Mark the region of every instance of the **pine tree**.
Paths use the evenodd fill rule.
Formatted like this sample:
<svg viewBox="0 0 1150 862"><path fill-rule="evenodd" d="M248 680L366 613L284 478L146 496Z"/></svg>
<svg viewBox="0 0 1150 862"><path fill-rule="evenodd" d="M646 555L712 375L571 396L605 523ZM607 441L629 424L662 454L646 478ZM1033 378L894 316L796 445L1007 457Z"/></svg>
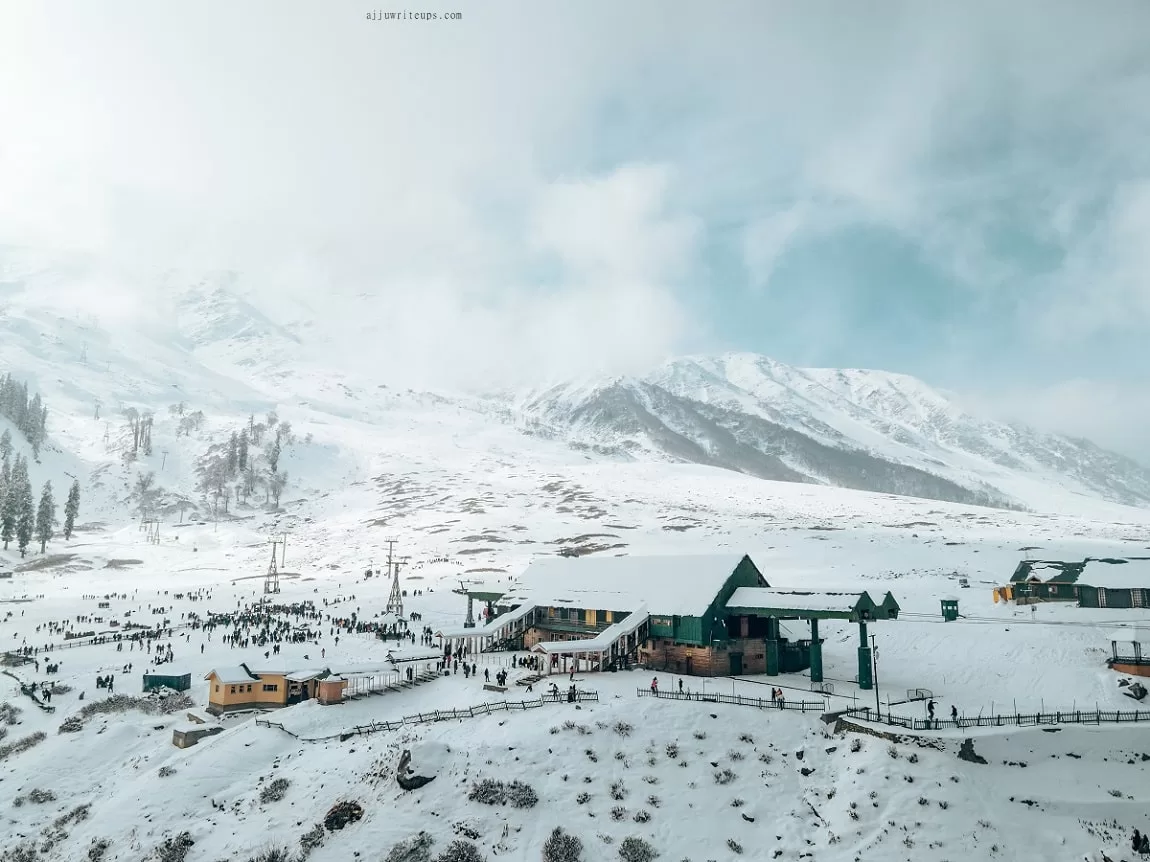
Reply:
<svg viewBox="0 0 1150 862"><path fill-rule="evenodd" d="M28 474L26 459L21 458L13 469L13 483L17 492L15 528L17 545L23 558L34 534L35 516L32 488Z"/></svg>
<svg viewBox="0 0 1150 862"><path fill-rule="evenodd" d="M17 455L14 465L8 473L4 497L0 502L0 538L3 542L3 547L6 551L10 542L15 536L15 532L19 507L19 484L17 476L22 462L21 458ZM3 465L7 467L7 461Z"/></svg>
<svg viewBox="0 0 1150 862"><path fill-rule="evenodd" d="M239 457L239 441L236 433L232 432L228 442L226 456L226 476L228 480L234 478L240 466Z"/></svg>
<svg viewBox="0 0 1150 862"><path fill-rule="evenodd" d="M1 518L4 506L11 480L11 465L9 459L6 457L0 460L0 516Z"/></svg>
<svg viewBox="0 0 1150 862"><path fill-rule="evenodd" d="M70 539L74 529L75 521L79 511L80 497L80 486L77 479L72 485L65 506L65 519L63 527L63 535L66 540Z"/></svg>
<svg viewBox="0 0 1150 862"><path fill-rule="evenodd" d="M11 438L11 434L6 428L1 436L0 434L0 460L6 463L10 460L13 448Z"/></svg>
<svg viewBox="0 0 1150 862"><path fill-rule="evenodd" d="M239 471L246 469L248 457L248 438L246 430L239 435L237 450L237 466Z"/></svg>
<svg viewBox="0 0 1150 862"><path fill-rule="evenodd" d="M35 524L35 538L41 545L41 553L45 552L47 542L53 537L53 527L56 521L56 511L51 482L47 481L44 485L36 515Z"/></svg>

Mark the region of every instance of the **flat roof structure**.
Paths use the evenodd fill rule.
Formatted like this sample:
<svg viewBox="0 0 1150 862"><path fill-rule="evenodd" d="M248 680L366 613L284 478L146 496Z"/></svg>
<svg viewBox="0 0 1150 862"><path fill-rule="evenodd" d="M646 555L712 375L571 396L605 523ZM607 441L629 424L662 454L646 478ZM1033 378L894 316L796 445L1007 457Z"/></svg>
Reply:
<svg viewBox="0 0 1150 862"><path fill-rule="evenodd" d="M395 664L421 662L436 661L442 658L443 654L442 650L429 647L413 646L395 648L388 651L387 656L390 661Z"/></svg>
<svg viewBox="0 0 1150 862"><path fill-rule="evenodd" d="M1150 589L1150 559L1142 558L1134 558L1122 561L1099 560L1095 559L1087 560L1076 581L1081 585L1110 589Z"/></svg>
<svg viewBox="0 0 1150 862"><path fill-rule="evenodd" d="M699 616L704 614L731 575L747 556L740 553L711 555L672 555L604 557L542 557L531 562L518 582L503 595L531 601L538 606L591 608L614 611L632 611L646 604L662 615Z"/></svg>
<svg viewBox="0 0 1150 862"><path fill-rule="evenodd" d="M741 587L735 590L725 605L728 614L799 619L844 619L852 622L869 621L897 616L898 607L889 593L881 604L876 604L867 593L786 591L767 588Z"/></svg>

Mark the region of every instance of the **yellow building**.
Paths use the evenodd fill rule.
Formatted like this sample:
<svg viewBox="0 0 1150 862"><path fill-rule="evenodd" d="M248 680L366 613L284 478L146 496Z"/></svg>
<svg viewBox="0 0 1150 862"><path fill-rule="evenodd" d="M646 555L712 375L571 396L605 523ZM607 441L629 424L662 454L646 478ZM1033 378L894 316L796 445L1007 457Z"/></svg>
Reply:
<svg viewBox="0 0 1150 862"><path fill-rule="evenodd" d="M241 710L282 707L318 697L325 703L340 702L347 680L333 674L329 669L278 670L252 670L245 663L238 666L213 669L205 678L209 683L209 700L208 711L216 715Z"/></svg>

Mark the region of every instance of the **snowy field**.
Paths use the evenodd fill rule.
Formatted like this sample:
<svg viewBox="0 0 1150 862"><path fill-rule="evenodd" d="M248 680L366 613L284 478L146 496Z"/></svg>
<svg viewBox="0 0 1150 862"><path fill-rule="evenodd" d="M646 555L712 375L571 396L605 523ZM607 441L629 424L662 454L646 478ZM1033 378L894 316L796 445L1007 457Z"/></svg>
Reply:
<svg viewBox="0 0 1150 862"><path fill-rule="evenodd" d="M318 862L437 860L454 840L474 841L484 858L538 860L555 826L580 838L586 862L618 859L626 837L647 840L663 860L1047 860L1122 855L1130 828L1150 826L1150 725L926 733L919 744L848 734L829 737L818 715L639 698L652 673L581 674L576 683L601 699L325 741L356 725L489 701L480 681L456 676L331 707L302 703L269 716L287 729L257 726L250 714L228 718L223 732L183 751L172 746L172 733L187 717L131 711L90 716L75 733L58 729L108 693L95 679L114 674L116 695L136 695L155 653L107 643L63 648L63 631L113 631L110 621L171 625L161 673L191 673L194 704L207 705L206 674L215 667L268 664L263 648L239 649L185 626L188 614L234 611L259 598L274 535L288 536L279 603L311 601L326 615L370 621L384 611L390 584L362 573L382 566L389 537L408 561L402 572L407 608L434 629L463 622L460 580L511 582L537 554L750 553L773 588L891 591L904 609L899 621L877 623L879 702L904 701L908 689L930 689L941 714L1132 708L1104 664L1112 628L1150 620L1148 611L995 604L990 589L1007 581L1020 559L1150 555L1150 512L1059 494L1049 513L1001 511L815 486L769 482L707 467L613 460L519 433L513 426L422 394L379 390L367 400L315 369L274 370L249 343L247 357L208 355L201 367L157 344L101 340L89 329L46 317L30 320L23 338L0 343L6 367L31 368L51 410L50 438L31 474L36 487L50 478L60 500L74 476L84 487L77 532L23 558L12 548L0 554L2 648L39 647L36 662L0 674L0 702L14 708L0 728L0 860L248 861L272 846ZM215 516L196 483L205 450L272 407L293 424L296 440L281 455L289 480L277 511L258 494ZM283 644L277 663L310 667L382 661L389 645L368 635L337 635L326 619L315 642ZM857 628L823 624L828 710L874 703L854 686ZM791 701L812 697L806 674L685 681L689 690L763 697L780 684ZM126 460L121 403L156 410L153 454ZM490 805L467 798L475 783L485 779L525 782L539 798L534 806ZM141 528L137 484L154 473L152 500L161 520L157 544ZM435 779L417 790L401 791L394 778L402 750ZM313 829L340 800L359 803L363 818L337 831ZM203 426L183 435L167 405L177 399L206 414ZM65 687L42 713L19 686L52 682ZM427 855L391 850L423 830L434 843ZM959 744L968 735L987 764L958 760ZM960 620L942 622L940 598L959 596ZM895 713L923 717L922 702L890 706ZM494 672L513 657L496 653L479 661ZM677 688L678 678L659 672L661 689ZM512 684L508 698L536 697Z"/></svg>
<svg viewBox="0 0 1150 862"><path fill-rule="evenodd" d="M650 673L580 674L578 686L599 692L600 703L561 705L339 740L307 742L243 716L229 718L224 733L185 751L172 747L171 734L186 718L128 713L90 718L78 733L57 733L64 718L106 694L95 677L115 673L117 693L137 694L151 655L110 644L51 650L58 673L9 668L22 681L65 683L51 716L38 710L9 676L0 677L0 699L22 709L5 744L42 730L45 741L0 762L0 803L7 849L53 845L40 859L81 859L94 842L107 841L105 860L160 858L164 840L189 833L188 860L249 859L270 845L293 847L341 799L360 803L363 819L325 837L308 859L384 859L394 844L425 829L435 840L431 859L466 834L491 858L535 859L557 825L582 839L586 859L613 859L625 837L641 837L668 859L1077 859L1109 846L1146 815L1150 726L971 733L987 766L957 760L958 738L942 732L940 749L848 736L827 738L817 715L637 698ZM993 603L990 587L1006 580L1028 546L1044 558L1136 553L1147 546L1145 526L1004 513L749 481L690 467L651 483L649 468L613 471L611 483L581 467L547 481L584 490L579 505L603 507L591 526L541 493L534 510L510 490L468 489L472 499L488 494L483 512L464 512L459 481L383 528L365 527L376 514L394 513L394 496L374 482L333 490L289 536L280 602L313 601L329 614L370 619L383 611L389 583L361 577L370 557L380 565L383 535L395 535L411 558L402 585L426 591L405 604L431 626L461 623L466 603L451 591L461 579L514 577L530 557L576 540L624 545L614 553L746 550L775 587L892 590L905 618L871 627L878 637L880 700L902 700L908 688L930 688L945 714L954 703L965 716L996 711L1133 707L1104 666L1107 631L1146 613L1043 605L1033 610ZM196 703L207 704L206 673L216 666L265 663L263 649L234 649L181 627L185 613L233 610L258 598L266 570L270 516L253 514L248 520L166 526L159 545L149 544L137 526L86 532L0 582L0 638L6 647L62 642L48 623L108 631L75 618L99 616L151 623L159 606L173 627L171 672L191 672ZM270 716L301 737L323 737L377 720L483 703L495 696L460 675L334 707L303 704ZM309 665L382 660L389 645L363 634L335 638L326 624L318 642L284 645L279 661ZM872 702L873 693L853 690L857 629L825 625L826 676L836 687L829 708ZM811 697L804 674L774 678L684 679L687 689L760 697L780 683L791 701ZM469 801L470 787L483 778L525 781L540 797L532 809ZM439 771L434 782L408 793L394 784L398 756L407 747ZM279 776L291 782L282 801L260 802L260 790ZM80 805L92 806L54 842L53 821ZM958 594L963 620L942 623L939 598ZM676 517L699 526L686 530L664 529ZM33 789L52 793L50 802L26 801ZM510 658L498 653L480 661L493 669ZM920 718L918 702L893 709ZM658 673L662 689L675 687L676 677ZM93 596L119 595L102 611ZM733 495L755 493L753 508ZM508 697L534 697L515 685ZM175 600L196 590L207 598Z"/></svg>

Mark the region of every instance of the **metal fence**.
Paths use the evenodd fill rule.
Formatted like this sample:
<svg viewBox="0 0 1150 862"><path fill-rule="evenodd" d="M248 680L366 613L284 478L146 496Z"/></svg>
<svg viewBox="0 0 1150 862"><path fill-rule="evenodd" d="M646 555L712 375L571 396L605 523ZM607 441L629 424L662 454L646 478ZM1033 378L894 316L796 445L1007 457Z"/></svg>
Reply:
<svg viewBox="0 0 1150 862"><path fill-rule="evenodd" d="M844 714L865 720L913 730L929 730L960 729L974 727L1027 726L1067 724L1093 724L1139 722L1150 721L1150 710L1141 711L1097 710L1090 711L1074 710L1053 712L983 715L972 717L961 717L956 720L944 719L919 719L879 712L868 707L847 710Z"/></svg>
<svg viewBox="0 0 1150 862"><path fill-rule="evenodd" d="M728 704L746 706L762 709L781 709L798 710L803 712L814 711L826 711L826 701L778 701L734 695L725 695L717 693L707 694L696 692L659 691L648 688L637 688L637 696L673 700Z"/></svg>
<svg viewBox="0 0 1150 862"><path fill-rule="evenodd" d="M543 694L537 700L523 701L495 701L464 708L418 713L389 721L381 721L355 727L337 734L320 737L301 737L279 723L257 718L255 722L257 726L277 728L303 741L320 741L334 739L346 740L354 736L401 728L406 725L472 718L503 711L520 711L541 707L547 704L598 702L599 698L597 691L577 691L573 702L566 694Z"/></svg>

